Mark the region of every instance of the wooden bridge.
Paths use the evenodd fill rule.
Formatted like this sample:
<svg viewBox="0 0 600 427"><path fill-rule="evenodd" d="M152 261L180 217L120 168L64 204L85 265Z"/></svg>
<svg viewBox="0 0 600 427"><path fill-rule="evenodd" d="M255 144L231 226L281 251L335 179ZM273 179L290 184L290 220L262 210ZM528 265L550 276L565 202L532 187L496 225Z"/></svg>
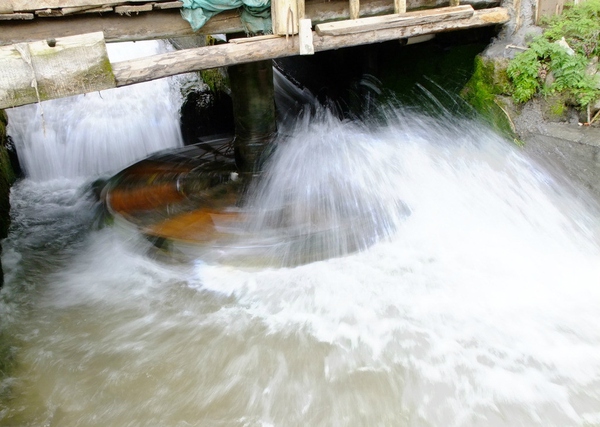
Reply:
<svg viewBox="0 0 600 427"><path fill-rule="evenodd" d="M452 0L451 4L442 0L337 0L274 0L271 5L274 34L230 39L228 43L190 48L134 60L111 63L106 52L105 42L112 42L175 38L212 34L244 34L244 27L237 10L224 11L211 19L196 33L192 31L190 24L181 17L182 2L169 0L131 0L127 1L87 0L1 0L0 7L0 108L6 108L40 101L127 85L193 71L367 44L437 33L507 23L509 18L508 10L493 0Z"/></svg>

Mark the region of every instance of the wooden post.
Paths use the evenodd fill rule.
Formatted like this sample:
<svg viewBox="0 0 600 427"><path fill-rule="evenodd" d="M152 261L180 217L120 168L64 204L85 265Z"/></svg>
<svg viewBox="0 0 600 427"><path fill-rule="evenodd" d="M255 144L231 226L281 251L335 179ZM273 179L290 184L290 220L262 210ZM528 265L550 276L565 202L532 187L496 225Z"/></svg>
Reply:
<svg viewBox="0 0 600 427"><path fill-rule="evenodd" d="M360 14L360 4L359 0L349 0L350 18L350 19L355 20L353 19L358 19Z"/></svg>
<svg viewBox="0 0 600 427"><path fill-rule="evenodd" d="M313 36L312 29L312 23L310 19L300 19L299 24L299 31L300 53L302 55L310 55L314 54Z"/></svg>
<svg viewBox="0 0 600 427"><path fill-rule="evenodd" d="M273 34L280 35L292 35L298 33L298 22L299 18L298 1L294 0L272 0L271 5L271 10L273 30ZM304 13L304 2L302 2L301 12Z"/></svg>
<svg viewBox="0 0 600 427"><path fill-rule="evenodd" d="M264 158L263 153L271 142L277 130L276 123L272 61L266 60L228 67L234 114L235 132L234 147L237 167L242 175L248 177L260 174Z"/></svg>
<svg viewBox="0 0 600 427"><path fill-rule="evenodd" d="M406 0L394 0L394 12L395 14L406 13Z"/></svg>

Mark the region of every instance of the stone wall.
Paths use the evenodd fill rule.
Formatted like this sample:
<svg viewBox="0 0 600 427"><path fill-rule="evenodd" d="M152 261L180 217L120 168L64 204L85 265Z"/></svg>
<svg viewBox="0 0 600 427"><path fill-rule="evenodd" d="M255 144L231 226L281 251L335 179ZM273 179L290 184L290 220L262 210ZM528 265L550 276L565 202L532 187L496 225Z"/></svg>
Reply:
<svg viewBox="0 0 600 427"><path fill-rule="evenodd" d="M10 223L10 185L14 182L15 176L11 164L7 147L9 142L6 130L8 119L4 110L0 110L0 240L7 236ZM0 288L3 283L3 274L0 262ZM0 251L1 254L1 246Z"/></svg>

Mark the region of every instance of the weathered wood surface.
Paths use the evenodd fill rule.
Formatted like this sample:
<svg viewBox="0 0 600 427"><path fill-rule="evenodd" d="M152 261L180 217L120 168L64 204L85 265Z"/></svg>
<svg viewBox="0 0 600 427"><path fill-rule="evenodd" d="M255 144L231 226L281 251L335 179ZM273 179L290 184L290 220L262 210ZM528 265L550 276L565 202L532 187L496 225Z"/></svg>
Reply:
<svg viewBox="0 0 600 427"><path fill-rule="evenodd" d="M299 51L301 55L310 55L314 54L313 35L312 28L312 24L310 19L300 19L299 26Z"/></svg>
<svg viewBox="0 0 600 427"><path fill-rule="evenodd" d="M111 88L115 84L102 32L88 34L47 41L40 41L0 47L0 109L52 99Z"/></svg>
<svg viewBox="0 0 600 427"><path fill-rule="evenodd" d="M151 3L147 0L116 0L111 1L101 0L2 0L12 7L13 11L30 11L46 9L74 8L81 7L96 7L122 5L134 3ZM157 3L170 1L172 0L152 0Z"/></svg>
<svg viewBox="0 0 600 427"><path fill-rule="evenodd" d="M535 21L537 25L543 17L548 17L561 14L566 0L536 0L536 8ZM577 1L574 2L577 3Z"/></svg>
<svg viewBox="0 0 600 427"><path fill-rule="evenodd" d="M379 30L417 25L468 18L473 15L474 9L469 5L450 7L419 11L409 12L402 14L396 14L350 20L318 24L315 28L318 35L341 35L353 33L360 33Z"/></svg>
<svg viewBox="0 0 600 427"><path fill-rule="evenodd" d="M286 37L266 36L243 39L243 44L239 42L181 50L143 58L113 63L111 74L102 32L92 34L0 47L0 109L44 100L143 82L189 72L238 64L298 55L300 43L297 36ZM329 35L312 33L314 52L324 51L346 47L414 37L442 32L507 23L509 17L506 9L498 7L476 11L468 18L369 31L359 34Z"/></svg>
<svg viewBox="0 0 600 427"><path fill-rule="evenodd" d="M360 15L360 1L358 0L349 0L349 7L350 19L353 20L358 19Z"/></svg>
<svg viewBox="0 0 600 427"><path fill-rule="evenodd" d="M156 3L152 12L139 13L129 16L112 13L103 15L94 13L71 14L61 17L33 19L33 14L29 14L30 20L15 20L5 21L0 17L0 45L8 45L16 43L62 37L98 31L103 31L107 42L133 41L163 38L183 37L198 34L242 33L244 29L237 10L223 12L215 16L197 33L193 32L188 22L181 18L179 9L158 9L157 5L172 6L173 2ZM311 19L313 25L325 22L349 19L350 15L348 0L308 0L305 6L305 18ZM394 13L394 3L390 0L361 0L360 15L366 17ZM475 8L492 7L499 4L499 0L465 0L461 4L472 4ZM413 10L422 6L422 0L406 0L407 10ZM446 0L430 0L427 5L433 7L441 7L448 4Z"/></svg>
<svg viewBox="0 0 600 427"><path fill-rule="evenodd" d="M254 42L248 40L246 43L231 43L172 52L139 59L120 62L112 64L117 86L123 86L193 71L227 66L235 64L299 55L297 36L294 36L294 41L285 37L261 39ZM363 33L359 37L355 34L333 36L313 34L313 44L315 52L330 50L346 47L380 42L442 32L500 24L506 23L509 19L508 11L503 7L475 11L470 18L380 30Z"/></svg>
<svg viewBox="0 0 600 427"><path fill-rule="evenodd" d="M404 13L406 12L406 0L394 0L394 12L395 14Z"/></svg>
<svg viewBox="0 0 600 427"><path fill-rule="evenodd" d="M271 14L273 34L282 35L292 35L298 33L298 24L299 20L298 13L298 5L300 2L304 3L304 0L271 0Z"/></svg>

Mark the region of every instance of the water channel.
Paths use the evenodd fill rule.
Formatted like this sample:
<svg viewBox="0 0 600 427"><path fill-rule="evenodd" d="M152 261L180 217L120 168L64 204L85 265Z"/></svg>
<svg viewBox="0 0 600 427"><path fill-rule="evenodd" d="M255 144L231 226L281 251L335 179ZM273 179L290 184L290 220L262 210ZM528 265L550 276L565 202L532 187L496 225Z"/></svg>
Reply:
<svg viewBox="0 0 600 427"><path fill-rule="evenodd" d="M181 145L177 113L177 81L163 80L126 92L104 93L44 104L44 122L35 106L8 112L12 134L28 175L12 189L13 224L2 255L7 280L0 299L4 366L11 365L0 387L0 426L512 426L600 426L600 216L589 199L525 157L516 147L477 121L449 113L432 116L400 106L382 108L375 120L357 122L323 111L299 119L267 169L271 179L256 200L265 205L282 197L306 210L324 204L354 203L372 206L373 220L386 231L369 240L369 228L356 223L353 230L370 241L361 251L293 267L237 264L200 258L188 263L150 255L148 241L117 227L100 226L98 202L91 196L90 183L156 151Z"/></svg>

